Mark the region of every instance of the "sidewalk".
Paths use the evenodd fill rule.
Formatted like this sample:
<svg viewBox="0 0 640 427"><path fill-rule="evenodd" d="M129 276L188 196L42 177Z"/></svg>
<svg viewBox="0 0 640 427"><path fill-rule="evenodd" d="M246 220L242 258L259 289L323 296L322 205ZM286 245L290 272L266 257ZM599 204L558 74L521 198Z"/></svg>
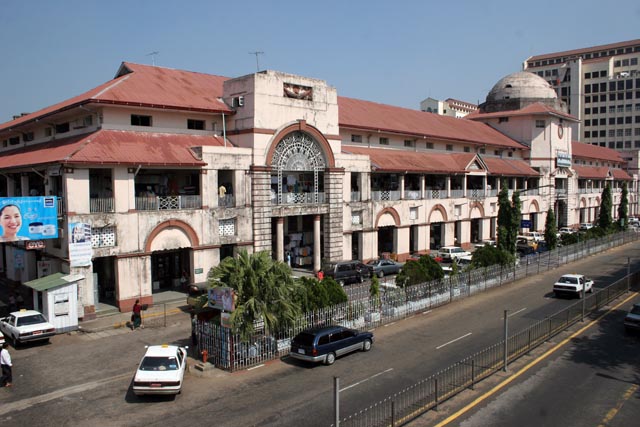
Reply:
<svg viewBox="0 0 640 427"><path fill-rule="evenodd" d="M146 310L142 312L143 323L158 320L166 316L182 313L187 313L186 308L186 293L170 291L154 295L154 304ZM128 327L131 319L131 312L112 312L102 315L98 312L96 319L82 322L79 323L79 330L88 333L92 333Z"/></svg>

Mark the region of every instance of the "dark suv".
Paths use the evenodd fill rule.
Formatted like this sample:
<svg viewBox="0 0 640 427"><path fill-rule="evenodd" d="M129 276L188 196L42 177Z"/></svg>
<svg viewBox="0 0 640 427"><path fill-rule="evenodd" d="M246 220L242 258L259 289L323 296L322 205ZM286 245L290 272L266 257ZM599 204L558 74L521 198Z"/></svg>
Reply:
<svg viewBox="0 0 640 427"><path fill-rule="evenodd" d="M367 331L361 332L341 326L325 326L327 327L311 328L300 333L292 340L291 349L289 355L294 358L305 361L312 362L321 362L325 364L330 365L335 362L336 357L352 352L360 350L367 351L371 349L373 341L373 334Z"/></svg>
<svg viewBox="0 0 640 427"><path fill-rule="evenodd" d="M325 277L331 277L342 286L353 283L362 283L365 277L368 277L370 273L369 269L359 261L344 261L340 262L333 262L325 265L322 270Z"/></svg>

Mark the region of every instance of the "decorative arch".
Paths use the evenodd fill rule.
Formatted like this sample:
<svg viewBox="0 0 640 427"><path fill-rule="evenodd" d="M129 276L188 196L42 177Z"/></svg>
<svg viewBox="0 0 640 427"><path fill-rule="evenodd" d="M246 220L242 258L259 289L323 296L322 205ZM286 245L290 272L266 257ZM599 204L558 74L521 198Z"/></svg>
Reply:
<svg viewBox="0 0 640 427"><path fill-rule="evenodd" d="M585 208L589 206L588 205L586 198L582 197L584 198L581 198L580 202L580 206L581 208Z"/></svg>
<svg viewBox="0 0 640 427"><path fill-rule="evenodd" d="M540 212L540 208L537 200L532 200L529 206L529 208L528 212L531 213L538 213Z"/></svg>
<svg viewBox="0 0 640 427"><path fill-rule="evenodd" d="M174 219L165 221L157 225L148 236L145 243L145 252L152 252L152 244L155 238L159 236L161 232L169 229L176 228L185 233L190 243L191 247L199 246L199 240L196 232L190 225L183 221Z"/></svg>
<svg viewBox="0 0 640 427"><path fill-rule="evenodd" d="M478 202L472 202L470 203L469 214L469 219L483 218L484 216L484 207L482 203ZM474 214L476 211L479 212L479 216Z"/></svg>
<svg viewBox="0 0 640 427"><path fill-rule="evenodd" d="M309 135L319 146L325 159L326 167L331 168L335 168L335 157L328 141L321 132L311 125L307 124L305 120L299 120L298 122L288 126L277 132L272 141L266 156L266 164L271 166L274 162L274 158L278 145L288 136L297 132Z"/></svg>
<svg viewBox="0 0 640 427"><path fill-rule="evenodd" d="M448 220L446 209L441 204L437 204L439 205L434 206L431 210L428 217L428 223L441 222L447 222Z"/></svg>
<svg viewBox="0 0 640 427"><path fill-rule="evenodd" d="M378 213L375 223L375 227L377 228L381 226L385 226L392 225L387 223L391 222L397 227L399 227L401 223L399 214L394 208L388 207Z"/></svg>

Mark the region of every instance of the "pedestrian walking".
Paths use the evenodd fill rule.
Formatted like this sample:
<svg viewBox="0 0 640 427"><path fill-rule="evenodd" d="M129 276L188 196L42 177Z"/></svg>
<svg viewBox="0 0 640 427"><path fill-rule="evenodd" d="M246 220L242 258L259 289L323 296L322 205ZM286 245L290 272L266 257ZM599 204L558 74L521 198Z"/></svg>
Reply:
<svg viewBox="0 0 640 427"><path fill-rule="evenodd" d="M142 316L141 318L141 313L142 307L140 303L139 299L136 299L132 311L133 311L131 319L132 323L132 330L133 330L141 326Z"/></svg>
<svg viewBox="0 0 640 427"><path fill-rule="evenodd" d="M0 351L0 363L2 372L2 376L0 378L0 387L12 387L12 363L10 355L8 349L8 343L5 342L2 346L2 348Z"/></svg>

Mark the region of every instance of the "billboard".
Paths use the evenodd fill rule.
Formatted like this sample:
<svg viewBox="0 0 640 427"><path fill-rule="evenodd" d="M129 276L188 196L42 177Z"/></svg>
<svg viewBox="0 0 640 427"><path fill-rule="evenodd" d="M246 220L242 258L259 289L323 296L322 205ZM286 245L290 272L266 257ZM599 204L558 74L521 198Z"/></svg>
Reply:
<svg viewBox="0 0 640 427"><path fill-rule="evenodd" d="M234 289L227 287L215 287L208 290L209 303L209 307L218 309L226 312L230 312L234 311L235 307L235 301L236 297Z"/></svg>
<svg viewBox="0 0 640 427"><path fill-rule="evenodd" d="M92 257L91 225L87 223L78 222L76 223L69 223L68 236L69 234L69 252L70 266L73 267L90 266Z"/></svg>
<svg viewBox="0 0 640 427"><path fill-rule="evenodd" d="M0 242L7 242L33 240L51 239L58 238L57 198L53 196L47 196L43 197L0 197Z"/></svg>

